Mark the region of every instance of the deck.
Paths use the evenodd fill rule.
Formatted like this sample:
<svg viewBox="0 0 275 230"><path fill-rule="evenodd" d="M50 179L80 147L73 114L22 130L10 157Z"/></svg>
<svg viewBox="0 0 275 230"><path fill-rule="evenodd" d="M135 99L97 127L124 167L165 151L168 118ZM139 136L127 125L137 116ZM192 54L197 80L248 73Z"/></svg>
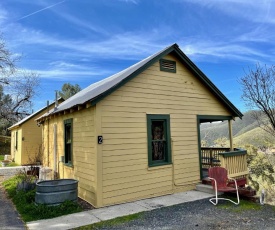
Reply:
<svg viewBox="0 0 275 230"><path fill-rule="evenodd" d="M203 178L208 176L208 168L218 166L226 168L228 172L228 176L236 179L242 183L241 181L245 181L248 174L247 159L246 160L247 151L243 149L234 148L233 152L230 148L227 148L202 147L201 150L201 158L202 172L202 176Z"/></svg>

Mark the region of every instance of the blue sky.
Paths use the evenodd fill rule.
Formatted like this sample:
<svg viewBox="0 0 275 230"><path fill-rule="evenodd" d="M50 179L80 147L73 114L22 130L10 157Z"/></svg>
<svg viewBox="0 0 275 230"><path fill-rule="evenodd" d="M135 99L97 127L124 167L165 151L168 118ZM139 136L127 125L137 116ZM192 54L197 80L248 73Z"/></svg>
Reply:
<svg viewBox="0 0 275 230"><path fill-rule="evenodd" d="M237 79L244 75L244 71L249 67L254 67L256 63L271 65L275 60L275 0L269 0L206 0L90 0L6 0L0 2L0 28L7 45L13 53L23 55L18 67L39 72L41 79L41 86L39 93L34 102L34 111L46 105L46 101L54 99L55 90L60 90L64 83L79 84L82 89L95 82L111 75L176 42L183 51L210 79L225 95L234 104L243 112L246 110L243 103L240 99L241 92Z"/></svg>

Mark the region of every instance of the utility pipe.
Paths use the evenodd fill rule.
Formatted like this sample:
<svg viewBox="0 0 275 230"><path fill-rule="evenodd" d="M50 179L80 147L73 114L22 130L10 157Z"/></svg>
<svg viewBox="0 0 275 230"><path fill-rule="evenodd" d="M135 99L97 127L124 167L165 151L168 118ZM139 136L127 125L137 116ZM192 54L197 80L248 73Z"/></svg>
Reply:
<svg viewBox="0 0 275 230"><path fill-rule="evenodd" d="M54 124L54 138L53 136L54 140L54 146L53 150L54 160L54 177L56 180L57 176L57 126L58 125Z"/></svg>

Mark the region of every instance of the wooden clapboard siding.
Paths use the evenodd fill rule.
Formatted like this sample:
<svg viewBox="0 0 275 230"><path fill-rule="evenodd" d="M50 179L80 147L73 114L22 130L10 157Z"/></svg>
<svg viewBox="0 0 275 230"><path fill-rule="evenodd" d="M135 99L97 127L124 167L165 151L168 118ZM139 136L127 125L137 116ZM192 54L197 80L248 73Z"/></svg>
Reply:
<svg viewBox="0 0 275 230"><path fill-rule="evenodd" d="M19 140L22 140L22 129L21 127L17 127L17 128L12 130L11 133L11 156L17 164L21 165L22 160L22 141ZM17 135L18 140L17 145L17 149L16 146L16 131L18 136Z"/></svg>
<svg viewBox="0 0 275 230"><path fill-rule="evenodd" d="M122 197L125 196L124 200L125 199L129 200L129 197L131 197L133 193L141 192L146 193L147 190L155 189L157 188L156 192L163 192L169 190L171 191L172 182L171 178L172 176L170 172L170 176L168 173L166 176L160 177L157 174L153 179L139 180L135 180L135 183L122 183L120 182L119 184L113 185L110 187L105 185L104 188L103 199L104 197L104 203L107 204L105 201L106 198L118 197ZM137 198L136 196L135 199Z"/></svg>
<svg viewBox="0 0 275 230"><path fill-rule="evenodd" d="M131 177L135 177L136 179L136 181L140 181L144 180L145 175L147 179L152 179L158 177L163 177L167 176L166 168L165 170L158 169L157 172L152 172L148 173L148 171L145 171L141 172L137 170L135 171L131 171L131 176L128 175L128 174L123 177L120 177L122 176L118 174L117 176L112 174L113 175L106 175L104 182L103 180L103 185L107 187L108 186L120 184L128 183L132 182L133 178ZM170 175L169 176L170 178Z"/></svg>
<svg viewBox="0 0 275 230"><path fill-rule="evenodd" d="M10 155L11 153L11 158L14 159L15 162L15 157L17 149L16 151L15 146L15 131L11 131L11 143L10 141L11 145L11 150Z"/></svg>
<svg viewBox="0 0 275 230"><path fill-rule="evenodd" d="M140 190L142 191L136 190L133 191L135 192L129 193L126 195L120 196L119 194L118 196L104 197L104 205L120 203L123 203L135 200L138 198L139 199L141 199L149 197L154 197L158 196L165 195L169 194L171 192L170 187L171 189L171 185L165 187L161 187L155 186L155 187L151 189L147 188L146 190ZM160 186L163 186L161 183Z"/></svg>
<svg viewBox="0 0 275 230"><path fill-rule="evenodd" d="M21 160L21 164L26 164L31 163L31 164L35 163L38 155L40 154L42 142L42 132L41 127L38 127L36 123L35 119L39 117L43 113L38 114L28 121L22 124L21 129L22 127L22 138L25 138L20 140L22 143L22 149L21 156L22 154Z"/></svg>
<svg viewBox="0 0 275 230"><path fill-rule="evenodd" d="M19 125L12 128L11 129L11 136L15 138L15 134L17 131L20 136L20 138L18 134L18 147L19 147L16 151L15 146L15 140L12 140L11 145L11 154L17 164L21 165L28 164L33 164L36 162L37 156L41 150L42 142L42 128L41 126L37 126L37 122L34 120L36 119L45 113L46 113L47 109L48 108L45 108L40 111L32 116L24 122ZM51 109L55 106L53 104L49 106L49 109Z"/></svg>
<svg viewBox="0 0 275 230"><path fill-rule="evenodd" d="M159 72L159 63L157 62L144 71L139 75L106 97L100 102L101 116L101 133L104 138L104 143L101 150L102 158L102 179L103 205L106 205L155 196L158 194L167 194L177 190L192 186L200 180L198 145L197 122L196 118L198 114L217 115L231 115L225 108L207 88L197 79L172 55L167 55L166 59L177 61L177 73ZM172 145L172 151L173 165L166 167L160 167L148 168L147 131L146 114L169 114L170 118Z"/></svg>
<svg viewBox="0 0 275 230"><path fill-rule="evenodd" d="M96 189L96 178L97 174L96 169L96 161L97 155L96 155L95 132L94 107L84 109L73 113L69 113L62 116L57 116L45 122L43 136L46 141L44 141L44 155L49 157L49 167L54 168L53 162L54 162L53 156L54 130L54 124L57 124L57 159L59 160L61 156L64 156L64 120L73 118L73 167L69 167L62 163L58 162L58 174L60 178L73 178L79 180L79 196L94 205L96 204L96 197L95 193Z"/></svg>

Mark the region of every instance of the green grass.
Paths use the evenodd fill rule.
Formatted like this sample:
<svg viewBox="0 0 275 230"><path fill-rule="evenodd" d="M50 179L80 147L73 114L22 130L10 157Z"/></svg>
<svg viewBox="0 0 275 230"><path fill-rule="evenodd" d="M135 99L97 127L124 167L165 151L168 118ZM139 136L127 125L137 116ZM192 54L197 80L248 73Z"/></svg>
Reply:
<svg viewBox="0 0 275 230"><path fill-rule="evenodd" d="M144 215L144 212L142 212L140 213L134 214L126 216L120 217L113 219L93 224L80 227L76 228L73 229L77 230L94 230L102 228L117 226L117 225L129 222L136 219L142 219Z"/></svg>
<svg viewBox="0 0 275 230"><path fill-rule="evenodd" d="M17 166L19 165L14 162L12 162L8 164L7 167L10 167ZM5 160L4 159L4 155L0 155L0 167L2 167L1 161Z"/></svg>
<svg viewBox="0 0 275 230"><path fill-rule="evenodd" d="M15 205L17 210L20 214L23 221L27 222L36 220L52 218L60 216L78 212L82 211L82 208L75 202L67 201L58 206L53 206L39 205L35 204L35 190L31 190L27 192L21 190L19 191L16 190L16 187L19 180L17 176L3 182L3 186L4 186L9 196L12 200Z"/></svg>
<svg viewBox="0 0 275 230"><path fill-rule="evenodd" d="M219 208L225 209L229 211L236 212L244 212L250 210L261 210L263 206L262 207L259 203L251 202L253 201L244 200L240 200L240 204L239 205L235 205L228 201L227 201L224 203L220 203L216 206ZM222 196L225 198L231 199L232 200L236 202L237 202L237 199L235 198Z"/></svg>
<svg viewBox="0 0 275 230"><path fill-rule="evenodd" d="M8 168L9 167L20 166L14 162L12 162L8 164Z"/></svg>

